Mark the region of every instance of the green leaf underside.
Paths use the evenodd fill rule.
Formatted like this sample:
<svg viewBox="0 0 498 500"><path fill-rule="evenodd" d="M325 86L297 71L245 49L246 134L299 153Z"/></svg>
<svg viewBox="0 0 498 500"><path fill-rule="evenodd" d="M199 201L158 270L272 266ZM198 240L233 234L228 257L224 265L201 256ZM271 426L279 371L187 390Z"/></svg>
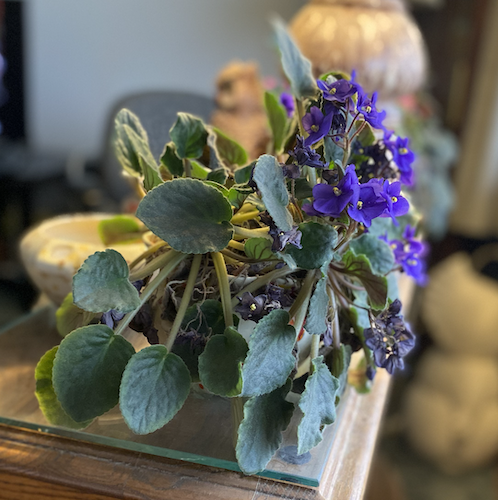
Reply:
<svg viewBox="0 0 498 500"><path fill-rule="evenodd" d="M137 308L140 303L138 292L129 281L129 269L125 260L119 252L107 248L104 252L97 252L86 259L73 279L73 293L74 303L80 308L90 312L105 312L113 309L120 312L127 313Z"/></svg>
<svg viewBox="0 0 498 500"><path fill-rule="evenodd" d="M249 182L251 173L253 168L256 163L257 162L252 162L252 163L246 166L242 167L239 168L234 171L234 178L236 183L239 184L245 184Z"/></svg>
<svg viewBox="0 0 498 500"><path fill-rule="evenodd" d="M363 234L362 236L350 242L349 247L357 256L363 254L367 257L370 263L372 272L379 275L384 275L391 271L394 264L394 256L392 251L387 243L369 234Z"/></svg>
<svg viewBox="0 0 498 500"><path fill-rule="evenodd" d="M98 233L104 245L108 246L117 243L133 242L140 238L140 226L137 220L131 216L119 215L114 217L100 221L98 225Z"/></svg>
<svg viewBox="0 0 498 500"><path fill-rule="evenodd" d="M175 143L171 141L165 145L163 152L160 159L161 163L167 168L172 175L180 177L184 174L183 161L177 156L176 152L176 148Z"/></svg>
<svg viewBox="0 0 498 500"><path fill-rule="evenodd" d="M38 363L35 370L35 375L36 387L35 394L42 412L45 417L50 424L75 429L81 429L87 427L93 420L77 422L70 417L63 409L54 391L52 381L52 374L54 359L59 346L56 346L44 354Z"/></svg>
<svg viewBox="0 0 498 500"><path fill-rule="evenodd" d="M334 163L338 161L342 161L343 156L345 151L330 137L326 136L324 139L324 155L326 162L330 163L330 168L332 168Z"/></svg>
<svg viewBox="0 0 498 500"><path fill-rule="evenodd" d="M159 185L163 183L163 181L160 177L155 162L152 164L148 161L141 155L138 156L139 163L143 173L144 179L143 181L144 187L147 192Z"/></svg>
<svg viewBox="0 0 498 500"><path fill-rule="evenodd" d="M201 119L188 113L181 112L177 114L177 120L170 130L170 136L176 147L176 152L179 158L199 158L202 154L207 141L208 134L205 125Z"/></svg>
<svg viewBox="0 0 498 500"><path fill-rule="evenodd" d="M137 434L148 434L163 427L173 418L183 405L189 393L191 381L188 369L183 361L176 355L168 352L164 345L155 345L144 348L133 356L126 367L121 383L120 394L120 409L126 423L131 430Z"/></svg>
<svg viewBox="0 0 498 500"><path fill-rule="evenodd" d="M118 403L121 378L126 365L135 352L133 346L121 336L117 336L110 328L104 325L91 325L77 329L63 339L55 358L53 370L53 383L56 395L66 413L76 421L84 421L101 415L112 408Z"/></svg>
<svg viewBox="0 0 498 500"><path fill-rule="evenodd" d="M380 310L384 309L387 299L387 294L388 290L386 277L377 276L372 273L370 263L368 259L365 255L355 255L353 251L350 250L345 253L342 260L346 267L345 273L355 277L362 283L368 295L371 306L375 309Z"/></svg>
<svg viewBox="0 0 498 500"><path fill-rule="evenodd" d="M314 335L320 335L324 334L327 328L327 324L326 322L329 309L329 299L327 291L327 278L323 277L318 282L311 298L305 326L306 331Z"/></svg>
<svg viewBox="0 0 498 500"><path fill-rule="evenodd" d="M269 92L265 92L265 106L270 125L272 131L274 148L275 152L277 153L281 151L287 125L287 114L283 106L278 101L275 95Z"/></svg>
<svg viewBox="0 0 498 500"><path fill-rule="evenodd" d="M244 147L216 127L211 127L216 137L216 141L215 142L217 151L221 158L229 165L233 165L242 166L246 164L248 160L248 155Z"/></svg>
<svg viewBox="0 0 498 500"><path fill-rule="evenodd" d="M296 360L292 352L296 338L295 328L289 324L289 314L281 309L272 311L258 322L250 337L248 354L242 368L243 384L242 396L250 397L268 393L283 385L295 366Z"/></svg>
<svg viewBox="0 0 498 500"><path fill-rule="evenodd" d="M299 406L304 415L298 427L298 455L306 453L320 443L322 439L322 430L323 426L332 424L336 418L335 400L337 391L339 387L339 380L333 376L323 361L323 355L312 360L314 370L312 374L306 382L305 389L301 396Z"/></svg>
<svg viewBox="0 0 498 500"><path fill-rule="evenodd" d="M289 231L292 227L293 220L291 215L287 208L289 201L289 194L286 187L282 169L276 159L270 155L261 155L257 162L254 171L253 178L257 185L267 210L273 219L278 228L283 231Z"/></svg>
<svg viewBox="0 0 498 500"><path fill-rule="evenodd" d="M76 306L73 302L73 296L71 291L64 299L61 305L56 312L56 327L59 334L64 337L72 331L83 326L87 326L92 321L96 314L85 311Z"/></svg>
<svg viewBox="0 0 498 500"><path fill-rule="evenodd" d="M271 251L272 243L269 239L265 238L249 238L246 242L244 246L244 251L247 256L252 259L259 260L268 260L273 259L277 256Z"/></svg>
<svg viewBox="0 0 498 500"><path fill-rule="evenodd" d="M137 116L127 109L122 109L116 116L114 122L114 147L117 159L125 170L132 175L140 175L141 171L134 143L127 132L132 131L134 137L141 139L146 146L148 143L148 139L146 131L143 128Z"/></svg>
<svg viewBox="0 0 498 500"><path fill-rule="evenodd" d="M231 397L239 395L242 389L241 364L245 359L248 349L245 339L233 328L228 327L225 331L223 335L216 335L210 338L203 353L199 358L199 372L201 383L211 392L218 395Z"/></svg>
<svg viewBox="0 0 498 500"><path fill-rule="evenodd" d="M174 249L181 252L193 254L200 254L219 251L227 246L233 234L233 228L230 222L232 211L229 201L217 189L198 180L187 179L176 179L166 182L152 190L143 198L138 207L136 215L155 234L165 241Z"/></svg>
<svg viewBox="0 0 498 500"><path fill-rule="evenodd" d="M287 245L284 255L290 256L295 266L305 269L318 269L331 260L334 254L333 249L337 243L338 233L333 227L314 222L306 222L299 225L299 229L302 234L301 242L302 250L292 245Z"/></svg>
<svg viewBox="0 0 498 500"><path fill-rule="evenodd" d="M236 453L238 464L242 471L247 474L255 474L264 470L266 466L282 443L282 433L289 425L294 408L293 404L284 400L290 389L291 384L289 380L285 385L276 389L271 393L249 399L244 406L244 418L239 426Z"/></svg>
<svg viewBox="0 0 498 500"><path fill-rule="evenodd" d="M279 19L274 19L272 23L276 34L277 42L281 55L282 66L284 71L290 82L293 95L300 99L304 97L311 97L315 95L317 91L317 87L312 73L311 62L302 55L287 30L283 22Z"/></svg>

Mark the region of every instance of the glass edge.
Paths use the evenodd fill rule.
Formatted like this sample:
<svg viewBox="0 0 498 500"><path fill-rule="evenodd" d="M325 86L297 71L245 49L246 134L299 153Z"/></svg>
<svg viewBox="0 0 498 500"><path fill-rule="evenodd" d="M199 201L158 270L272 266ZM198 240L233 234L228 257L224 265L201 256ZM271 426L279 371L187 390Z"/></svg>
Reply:
<svg viewBox="0 0 498 500"><path fill-rule="evenodd" d="M50 435L59 436L79 441L92 443L142 453L147 453L153 456L158 456L196 464L220 468L226 470L243 473L236 463L226 460L202 456L186 452L179 451L114 438L81 432L81 431L65 429L48 425L41 425L3 417L0 416L0 424L21 429L26 429ZM268 479L273 479L299 485L311 487L319 487L319 479L310 478L288 473L269 470L265 469L263 472L254 475Z"/></svg>

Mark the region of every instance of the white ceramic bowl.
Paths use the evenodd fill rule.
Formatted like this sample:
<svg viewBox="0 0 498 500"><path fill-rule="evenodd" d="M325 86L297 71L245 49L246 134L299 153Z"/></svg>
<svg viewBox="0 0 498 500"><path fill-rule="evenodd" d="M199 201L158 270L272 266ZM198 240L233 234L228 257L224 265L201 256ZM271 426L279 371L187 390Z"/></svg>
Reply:
<svg viewBox="0 0 498 500"><path fill-rule="evenodd" d="M38 288L50 298L56 305L60 305L65 297L72 289L72 278L86 258L97 251L103 251L107 248L102 242L98 233L98 225L101 220L112 217L114 214L96 213L74 214L59 216L45 221L27 232L21 241L20 246L21 259L30 277ZM145 243L116 244L111 247L122 254L129 263L147 249Z"/></svg>

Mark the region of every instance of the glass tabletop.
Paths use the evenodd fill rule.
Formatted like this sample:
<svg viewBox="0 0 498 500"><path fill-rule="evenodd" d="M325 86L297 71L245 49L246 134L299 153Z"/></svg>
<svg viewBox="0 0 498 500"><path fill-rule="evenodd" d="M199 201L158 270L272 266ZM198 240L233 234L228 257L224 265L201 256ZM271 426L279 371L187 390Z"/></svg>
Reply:
<svg viewBox="0 0 498 500"><path fill-rule="evenodd" d="M128 450L236 471L240 471L236 461L232 440L232 429L230 403L228 399L193 391L180 411L171 422L161 429L149 435L135 435L128 429L117 407L97 419L86 429L78 431L50 425L41 413L35 394L34 369L41 356L61 340L55 329L54 308L46 307L30 314L3 329L0 336L0 423ZM260 476L276 480L314 487L319 485L334 439L338 423L342 417L341 404L338 409L337 422L325 429L323 441L309 453L301 456L296 456L297 428L301 417L297 411L284 435L283 444ZM347 391L342 402L349 396Z"/></svg>

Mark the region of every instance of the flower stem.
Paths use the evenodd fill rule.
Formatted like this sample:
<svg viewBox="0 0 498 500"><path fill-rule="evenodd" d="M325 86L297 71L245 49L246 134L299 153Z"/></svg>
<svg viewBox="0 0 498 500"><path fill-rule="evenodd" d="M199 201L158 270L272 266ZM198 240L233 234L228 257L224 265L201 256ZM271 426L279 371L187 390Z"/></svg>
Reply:
<svg viewBox="0 0 498 500"><path fill-rule="evenodd" d="M233 314L231 300L230 286L229 284L225 261L222 253L218 252L212 252L211 255L214 265L218 281L220 292L220 297L223 308L225 324L225 327L229 327L233 326Z"/></svg>
<svg viewBox="0 0 498 500"><path fill-rule="evenodd" d="M185 259L188 255L173 250L168 254L172 254L169 260L154 280L148 284L146 288L144 289L140 298L140 304L135 310L125 315L123 319L120 322L118 327L115 332L116 335L122 335L124 331L144 304L146 303L159 286L177 266L181 261Z"/></svg>
<svg viewBox="0 0 498 500"><path fill-rule="evenodd" d="M166 345L168 352L172 350L171 349L175 340L189 305L194 287L198 276L202 258L201 254L194 255L191 267L183 295L172 326L168 338Z"/></svg>

